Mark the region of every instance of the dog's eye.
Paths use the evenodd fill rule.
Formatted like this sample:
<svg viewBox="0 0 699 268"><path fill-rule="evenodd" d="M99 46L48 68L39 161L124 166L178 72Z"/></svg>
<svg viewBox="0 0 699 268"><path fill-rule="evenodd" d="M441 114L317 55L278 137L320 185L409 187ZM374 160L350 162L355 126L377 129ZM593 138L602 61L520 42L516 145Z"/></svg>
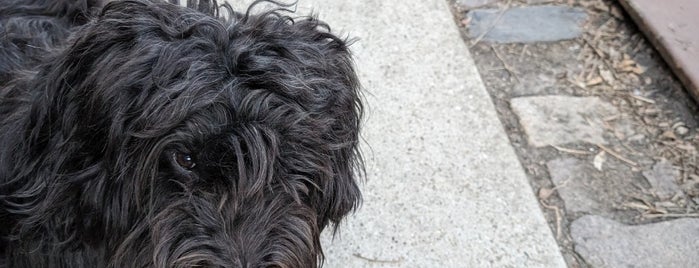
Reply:
<svg viewBox="0 0 699 268"><path fill-rule="evenodd" d="M193 169L196 165L194 158L191 154L176 152L174 156L175 160L179 166L180 165L183 168L189 170Z"/></svg>

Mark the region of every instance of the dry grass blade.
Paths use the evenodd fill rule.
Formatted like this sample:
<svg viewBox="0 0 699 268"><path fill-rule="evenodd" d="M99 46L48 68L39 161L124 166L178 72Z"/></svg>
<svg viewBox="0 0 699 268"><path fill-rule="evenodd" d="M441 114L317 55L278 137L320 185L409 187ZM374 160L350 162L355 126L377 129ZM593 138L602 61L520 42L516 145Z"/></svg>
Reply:
<svg viewBox="0 0 699 268"><path fill-rule="evenodd" d="M499 13L495 20L489 27L489 28L480 35L472 42L471 47L472 47L479 43L500 21L505 12L508 10L511 4L512 0L509 0Z"/></svg>
<svg viewBox="0 0 699 268"><path fill-rule="evenodd" d="M567 81L571 84L579 88L579 89L586 90L586 85L584 83L576 81L570 78L567 78Z"/></svg>
<svg viewBox="0 0 699 268"><path fill-rule="evenodd" d="M649 218L699 218L699 213L679 214L667 213L669 214L650 214L644 215L644 217Z"/></svg>
<svg viewBox="0 0 699 268"><path fill-rule="evenodd" d="M572 154L585 155L589 155L593 153L585 151L572 149L557 146L555 145L551 145L552 147L561 152L563 152Z"/></svg>
<svg viewBox="0 0 699 268"><path fill-rule="evenodd" d="M360 259L370 262L375 263L399 263L403 261L403 259L402 257L396 260L382 260L371 258L365 257L361 255L358 253L354 253L353 256Z"/></svg>
<svg viewBox="0 0 699 268"><path fill-rule="evenodd" d="M633 94L628 94L632 97L640 101L645 102L651 104L655 104L655 101L644 97L635 95Z"/></svg>
<svg viewBox="0 0 699 268"><path fill-rule="evenodd" d="M508 72L513 77L519 82L520 81L517 75L514 71L512 67L506 62L500 54L495 47L491 47L491 48L495 55L501 62L503 65L503 66Z"/></svg>
<svg viewBox="0 0 699 268"><path fill-rule="evenodd" d="M631 208L640 210L645 211L647 211L651 209L648 205L640 203L641 202L625 202L627 203L623 203L621 206L625 208Z"/></svg>
<svg viewBox="0 0 699 268"><path fill-rule="evenodd" d="M556 235L557 239L561 239L562 235L562 230L561 225L562 219L561 210L559 207L546 204L544 201L540 201L540 202L543 207L554 211L556 218Z"/></svg>
<svg viewBox="0 0 699 268"><path fill-rule="evenodd" d="M618 159L628 164L633 167L637 167L638 165L637 163L629 159L610 149L600 144L596 144L596 146Z"/></svg>
<svg viewBox="0 0 699 268"><path fill-rule="evenodd" d="M614 70L613 66L612 66L605 60L609 58L593 44L588 38L584 37L582 37L583 40L586 45L592 49L599 58L602 63L606 66L608 70ZM610 73L613 76L610 78L614 79L617 79L616 75L612 72Z"/></svg>

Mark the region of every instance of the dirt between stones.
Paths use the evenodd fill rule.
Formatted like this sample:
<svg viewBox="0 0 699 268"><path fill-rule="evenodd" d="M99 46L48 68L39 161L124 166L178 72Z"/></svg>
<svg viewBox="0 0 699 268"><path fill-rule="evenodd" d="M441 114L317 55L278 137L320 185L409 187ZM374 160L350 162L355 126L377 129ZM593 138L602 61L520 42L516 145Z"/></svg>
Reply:
<svg viewBox="0 0 699 268"><path fill-rule="evenodd" d="M646 224L680 218L693 218L699 216L699 169L696 146L699 136L696 130L699 121L697 105L671 72L659 55L615 1L597 0L561 0L543 1L521 0L497 1L478 7L505 10L525 6L552 5L582 8L587 15L582 35L571 40L525 43L496 43L479 36L470 36L468 27L471 22L465 6L456 0L450 0L455 19L472 54L484 82L495 104L498 114L538 196L541 206L570 267L589 267L588 263L575 251L570 229L571 223L586 215L599 215L623 224ZM538 105L563 112L551 121L542 135L533 130L528 120L535 126L538 117L527 117L527 112L512 105L513 100L523 107ZM576 128L600 128L602 140L581 138L542 146L539 141L547 134L576 136ZM596 114L592 105L585 112L566 107L567 101L578 103L588 98L608 105L617 111ZM547 106L546 99L537 103L527 102L533 96L552 99L557 105Z"/></svg>

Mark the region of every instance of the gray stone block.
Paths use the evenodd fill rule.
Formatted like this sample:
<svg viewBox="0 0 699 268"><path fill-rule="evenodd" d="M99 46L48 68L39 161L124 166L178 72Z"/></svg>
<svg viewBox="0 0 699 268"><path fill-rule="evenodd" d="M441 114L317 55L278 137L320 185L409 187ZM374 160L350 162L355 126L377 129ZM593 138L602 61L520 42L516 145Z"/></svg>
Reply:
<svg viewBox="0 0 699 268"><path fill-rule="evenodd" d="M485 34L483 40L501 43L524 43L556 41L576 38L582 34L582 25L587 19L587 15L583 9L563 6L533 6L531 7L516 7L508 9L500 16L501 11L497 9L487 9L473 10L467 14L470 19L469 34L473 39Z"/></svg>
<svg viewBox="0 0 699 268"><path fill-rule="evenodd" d="M647 179L649 183L653 188L653 190L660 198L665 199L670 198L680 191L680 187L676 182L676 178L680 177L680 171L664 159L654 164L651 170L647 170L643 172L643 176Z"/></svg>
<svg viewBox="0 0 699 268"><path fill-rule="evenodd" d="M547 165L551 178L556 186L560 196L564 201L567 211L574 213L588 213L608 215L611 216L614 212L613 208L621 205L634 187L632 175L632 171L626 166L622 164L618 164L604 172L599 171L592 166L592 163L574 158L564 158L549 161Z"/></svg>
<svg viewBox="0 0 699 268"><path fill-rule="evenodd" d="M571 235L575 244L575 250L593 267L603 268L630 267L640 268L671 267L699 267L699 219L681 219L650 224L632 226L623 224L598 216L583 216L571 224Z"/></svg>
<svg viewBox="0 0 699 268"><path fill-rule="evenodd" d="M456 3L458 6L466 10L480 7L496 2L496 0L457 0Z"/></svg>
<svg viewBox="0 0 699 268"><path fill-rule="evenodd" d="M542 96L528 97L515 98L511 100L512 109L518 116L532 146L539 147L551 145L560 145L568 143L581 142L600 144L607 143L604 137L603 118L618 114L618 110L613 106L595 97Z"/></svg>

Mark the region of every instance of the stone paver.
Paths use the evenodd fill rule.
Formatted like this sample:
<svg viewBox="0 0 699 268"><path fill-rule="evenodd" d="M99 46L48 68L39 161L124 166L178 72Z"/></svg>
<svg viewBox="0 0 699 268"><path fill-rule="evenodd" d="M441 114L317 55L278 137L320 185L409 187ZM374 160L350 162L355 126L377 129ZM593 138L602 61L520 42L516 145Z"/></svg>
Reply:
<svg viewBox="0 0 699 268"><path fill-rule="evenodd" d="M626 225L598 216L585 216L571 223L571 234L574 241L576 250L592 267L603 268L631 267L638 268L675 267L682 268L699 267L699 219L680 219L651 224L632 226Z"/></svg>
<svg viewBox="0 0 699 268"><path fill-rule="evenodd" d="M532 5L544 4L553 3L557 1L558 0L526 0L527 4Z"/></svg>
<svg viewBox="0 0 699 268"><path fill-rule="evenodd" d="M567 211L573 213L599 213L607 215L613 215L613 208L620 205L635 186L630 169L622 164L614 166L617 168L607 170L603 172L596 169L591 162L588 162L574 158L553 159L547 163L547 167L552 180L556 186L560 196L564 201Z"/></svg>
<svg viewBox="0 0 699 268"><path fill-rule="evenodd" d="M582 34L582 25L587 19L587 15L583 9L564 6L533 6L529 7L513 7L503 12L497 9L486 9L474 10L468 13L470 19L469 28L469 35L473 38L479 37L485 34L483 40L501 43L526 43L556 41L576 38Z"/></svg>
<svg viewBox="0 0 699 268"><path fill-rule="evenodd" d="M456 4L464 10L467 10L476 8L491 4L497 1L498 0L456 0Z"/></svg>
<svg viewBox="0 0 699 268"><path fill-rule="evenodd" d="M643 175L648 181L653 188L653 190L660 198L665 199L671 198L680 191L680 188L676 181L680 174L680 171L670 163L663 159L655 164L651 170L643 171Z"/></svg>
<svg viewBox="0 0 699 268"><path fill-rule="evenodd" d="M610 104L606 103L595 97L542 96L515 98L511 100L512 109L517 114L526 133L530 144L536 147L541 147L551 145L559 145L576 142L586 142L596 144L605 144L603 123L604 119L618 114L617 109Z"/></svg>
<svg viewBox="0 0 699 268"><path fill-rule="evenodd" d="M559 84L557 78L568 73L579 73L583 67L577 58L581 51L582 47L578 44L573 44L567 47L561 46L551 46L547 48L549 54L543 55L539 58L531 62L531 64L524 67L518 64L511 68L517 72L517 78L518 82L512 87L507 89L510 93L510 97L520 97L542 95L552 95L559 94L563 90ZM510 63L529 59L522 59L519 54L515 54L505 53L502 57Z"/></svg>

